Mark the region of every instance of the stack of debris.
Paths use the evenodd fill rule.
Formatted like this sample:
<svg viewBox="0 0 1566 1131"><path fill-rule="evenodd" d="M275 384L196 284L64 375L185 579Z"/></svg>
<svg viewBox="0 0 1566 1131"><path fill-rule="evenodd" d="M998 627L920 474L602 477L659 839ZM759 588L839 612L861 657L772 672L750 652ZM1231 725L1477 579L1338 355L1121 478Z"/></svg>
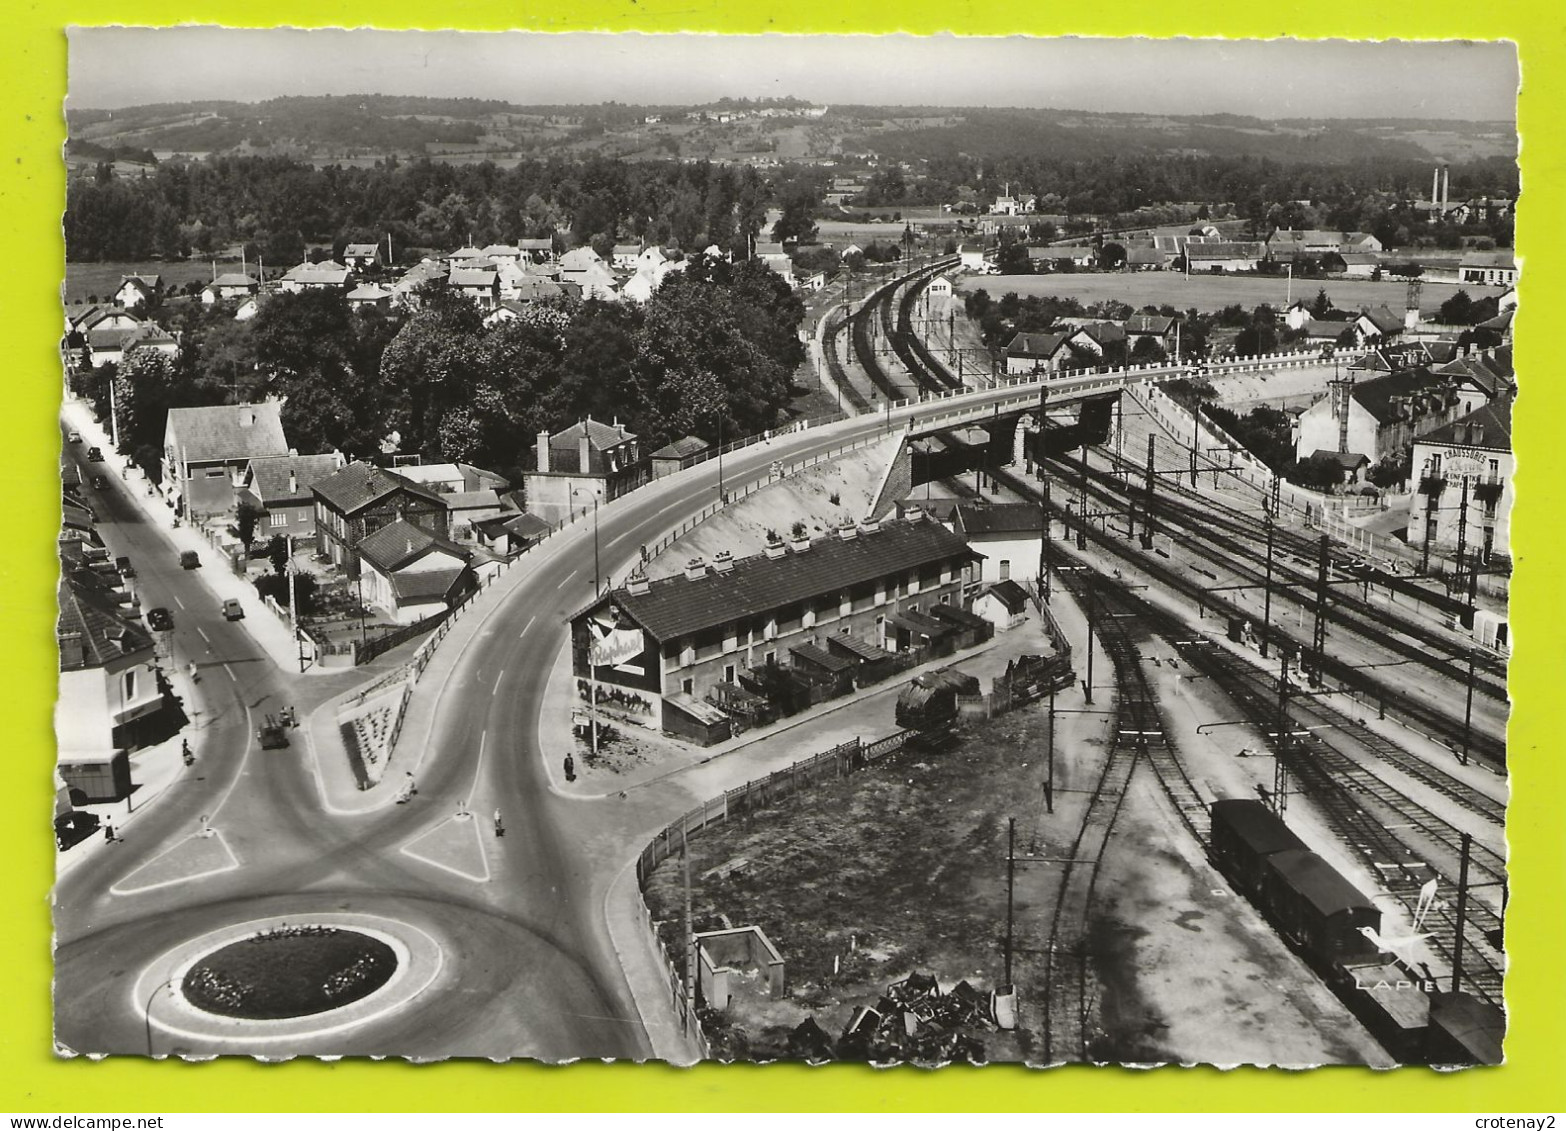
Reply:
<svg viewBox="0 0 1566 1131"><path fill-rule="evenodd" d="M838 1059L883 1062L909 1061L938 1064L963 1060L982 1064L985 1050L976 1033L996 1028L991 994L963 981L944 994L933 974L917 973L890 985L874 1007L857 1007L836 1044L835 1055ZM811 1017L790 1035L790 1054L813 1060L826 1059L833 1055L830 1041Z"/></svg>

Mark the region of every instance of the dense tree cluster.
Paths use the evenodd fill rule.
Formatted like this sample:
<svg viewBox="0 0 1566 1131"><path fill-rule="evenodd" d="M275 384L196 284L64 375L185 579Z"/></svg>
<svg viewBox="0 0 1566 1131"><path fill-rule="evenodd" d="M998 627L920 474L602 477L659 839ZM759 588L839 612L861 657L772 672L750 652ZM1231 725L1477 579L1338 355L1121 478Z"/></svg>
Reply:
<svg viewBox="0 0 1566 1131"><path fill-rule="evenodd" d="M300 261L308 244L331 246L389 238L398 261L415 261L420 251L553 235L566 227L578 244L636 238L698 250L712 244L739 251L761 234L773 188L751 167L596 159L531 161L504 170L489 162L457 164L389 159L370 168L316 167L287 157L217 157L198 162L168 162L139 177L116 178L106 164L94 175L70 180L64 224L68 259L77 261L205 254L241 241L278 268ZM778 179L795 198L819 200L821 177L793 174Z"/></svg>
<svg viewBox="0 0 1566 1131"><path fill-rule="evenodd" d="M393 446L434 459L468 461L514 477L529 465L536 433L557 431L588 414L603 421L617 417L641 437L649 450L688 433L735 438L779 425L791 394L793 373L805 357L798 336L804 306L777 274L761 264L697 257L686 271L671 273L646 305L564 300L528 306L518 318L486 327L474 303L433 283L419 290L417 311L404 318L351 310L341 292L313 290L272 295L250 323L190 304L169 321L183 342L178 358L136 349L120 364L76 373L76 387L107 419L112 387L123 449L149 470L157 465L167 408L273 397L284 398L283 421L292 446L305 453L338 449L351 457L373 456Z"/></svg>

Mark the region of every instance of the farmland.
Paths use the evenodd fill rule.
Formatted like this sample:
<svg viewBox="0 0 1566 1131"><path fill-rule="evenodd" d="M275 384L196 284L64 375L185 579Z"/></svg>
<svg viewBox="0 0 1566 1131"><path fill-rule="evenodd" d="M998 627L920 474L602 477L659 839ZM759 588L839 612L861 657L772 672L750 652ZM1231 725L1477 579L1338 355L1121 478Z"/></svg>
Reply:
<svg viewBox="0 0 1566 1131"><path fill-rule="evenodd" d="M1027 276L972 276L956 284L961 291L987 290L996 299L1012 291L1022 296L1071 296L1086 304L1113 299L1125 302L1136 308L1169 304L1181 310L1215 311L1234 303L1249 309L1267 302L1281 309L1289 303L1290 285L1286 277L1188 276L1175 272L1145 272L1137 273L1067 273ZM1310 300L1323 288L1340 310L1384 304L1397 311L1404 308L1406 289L1402 281L1336 280L1305 280L1292 282L1292 299ZM1422 290L1421 310L1428 319L1435 314L1442 302L1463 288L1474 298L1500 289L1427 282Z"/></svg>
<svg viewBox="0 0 1566 1131"><path fill-rule="evenodd" d="M165 291L178 288L190 281L205 283L213 277L213 264L205 259L181 261L83 262L66 263L64 300L69 304L84 302L94 294L101 301L108 300L119 286L123 275L134 274L161 275ZM238 262L231 265L219 265L218 272L238 270Z"/></svg>

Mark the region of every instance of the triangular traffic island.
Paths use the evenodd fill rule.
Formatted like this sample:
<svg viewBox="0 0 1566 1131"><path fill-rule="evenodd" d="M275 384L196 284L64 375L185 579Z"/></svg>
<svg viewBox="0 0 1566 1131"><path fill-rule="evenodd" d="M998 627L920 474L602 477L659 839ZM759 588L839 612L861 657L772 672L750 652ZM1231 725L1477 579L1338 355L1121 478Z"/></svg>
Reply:
<svg viewBox="0 0 1566 1131"><path fill-rule="evenodd" d="M480 820L471 813L450 816L434 828L406 843L401 849L402 853L448 872L476 882L487 882L491 876L484 847Z"/></svg>
<svg viewBox="0 0 1566 1131"><path fill-rule="evenodd" d="M239 867L239 862L218 830L209 828L195 833L176 843L111 888L111 894L129 895L197 880L212 875L233 871Z"/></svg>

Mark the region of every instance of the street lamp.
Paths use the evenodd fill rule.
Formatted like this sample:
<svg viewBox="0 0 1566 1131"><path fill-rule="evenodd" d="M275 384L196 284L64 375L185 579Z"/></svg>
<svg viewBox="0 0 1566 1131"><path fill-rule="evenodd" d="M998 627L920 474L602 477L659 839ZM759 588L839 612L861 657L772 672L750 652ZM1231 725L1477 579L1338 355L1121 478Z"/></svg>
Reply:
<svg viewBox="0 0 1566 1131"><path fill-rule="evenodd" d="M601 593L600 576L600 552L598 518L598 512L599 500L597 495L582 488L574 488L571 493L573 498L580 494L592 499L593 507L594 567L594 575L595 597Z"/></svg>
<svg viewBox="0 0 1566 1131"><path fill-rule="evenodd" d="M144 1016L147 1051L149 1058L154 1055L152 1028L151 1009L155 998L166 988L171 987L175 976L171 976L155 987L147 997L144 1007Z"/></svg>

